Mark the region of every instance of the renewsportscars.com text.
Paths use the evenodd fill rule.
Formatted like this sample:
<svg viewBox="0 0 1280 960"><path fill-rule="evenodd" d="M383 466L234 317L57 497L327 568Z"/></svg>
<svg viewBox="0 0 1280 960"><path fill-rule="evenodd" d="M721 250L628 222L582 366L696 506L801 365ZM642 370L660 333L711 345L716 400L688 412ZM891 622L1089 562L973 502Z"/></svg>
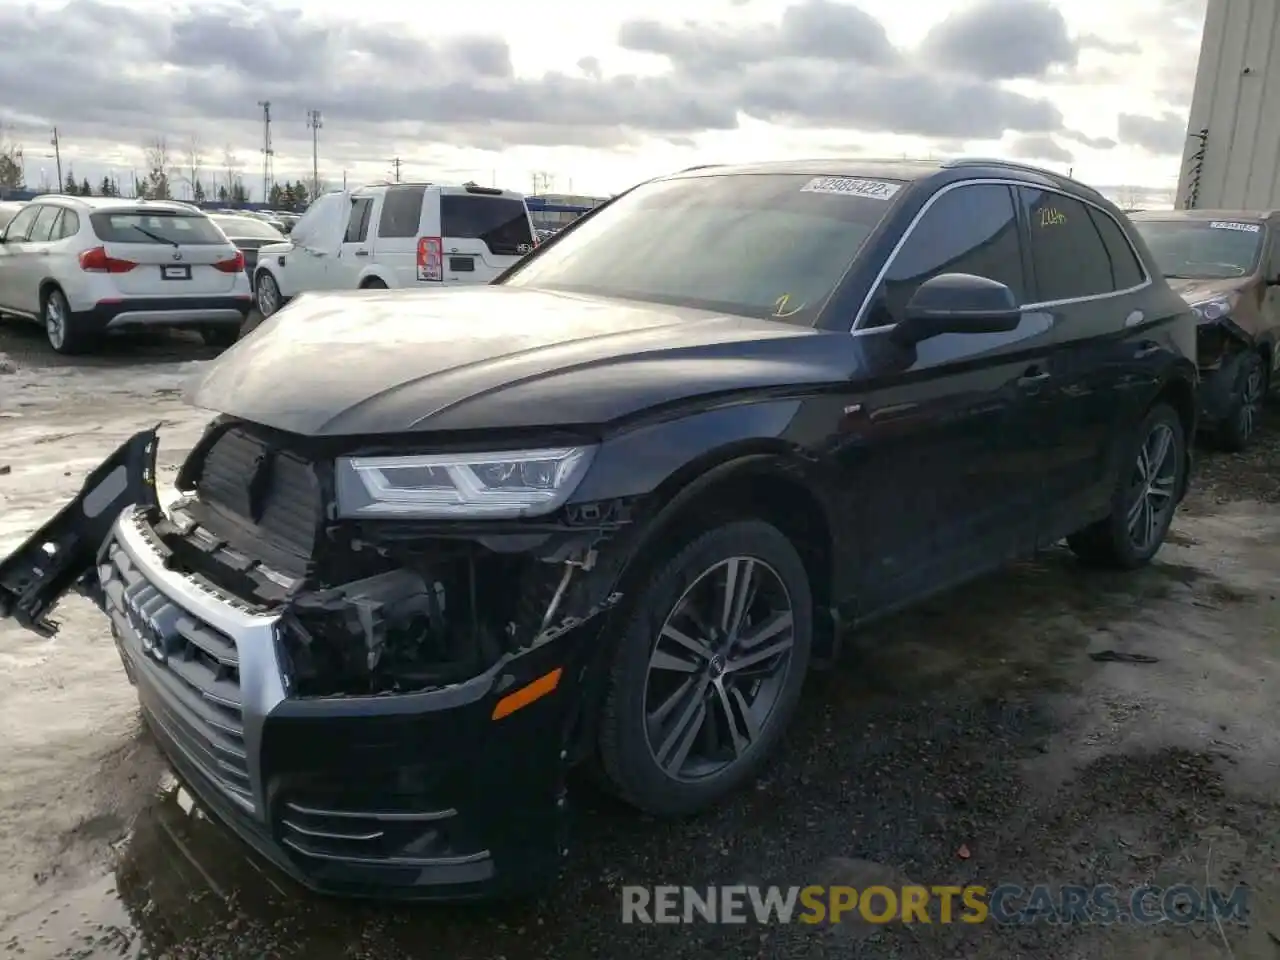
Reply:
<svg viewBox="0 0 1280 960"><path fill-rule="evenodd" d="M703 923L816 924L858 921L870 923L1069 924L1245 922L1248 912L1248 892L1245 887L1147 886L1125 889L1110 886L1037 885L1029 887L1007 884L991 888L980 886L872 886L860 889L848 886L767 886L737 885L697 888L688 886L622 887L622 919L624 923Z"/></svg>

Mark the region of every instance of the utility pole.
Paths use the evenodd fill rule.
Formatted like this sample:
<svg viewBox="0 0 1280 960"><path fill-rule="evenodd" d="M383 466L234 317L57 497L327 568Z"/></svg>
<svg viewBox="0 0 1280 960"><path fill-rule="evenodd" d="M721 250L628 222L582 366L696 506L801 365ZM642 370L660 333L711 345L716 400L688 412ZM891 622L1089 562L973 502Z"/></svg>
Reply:
<svg viewBox="0 0 1280 960"><path fill-rule="evenodd" d="M394 170L394 178L397 183L401 182L401 169L402 161L400 157L395 157L390 162Z"/></svg>
<svg viewBox="0 0 1280 960"><path fill-rule="evenodd" d="M273 152L271 136L271 103L267 100L257 102L263 112L264 138L262 151L263 155L263 204L267 203L273 175Z"/></svg>
<svg viewBox="0 0 1280 960"><path fill-rule="evenodd" d="M321 112L315 108L308 111L307 122L312 132L313 148L313 175L311 195L313 199L318 193L318 131L323 126Z"/></svg>
<svg viewBox="0 0 1280 960"><path fill-rule="evenodd" d="M52 133L51 144L55 151L55 156L58 179L58 188L61 192L63 185L62 172L60 156L60 145L57 127L53 127Z"/></svg>

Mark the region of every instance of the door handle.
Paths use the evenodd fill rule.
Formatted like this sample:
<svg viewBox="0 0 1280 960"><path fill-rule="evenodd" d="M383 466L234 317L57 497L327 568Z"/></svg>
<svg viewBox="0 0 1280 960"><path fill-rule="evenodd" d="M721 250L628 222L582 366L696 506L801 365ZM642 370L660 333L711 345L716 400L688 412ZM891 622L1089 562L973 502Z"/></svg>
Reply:
<svg viewBox="0 0 1280 960"><path fill-rule="evenodd" d="M1162 349L1161 345L1152 341L1143 341L1134 354L1134 359L1144 359L1161 351Z"/></svg>
<svg viewBox="0 0 1280 960"><path fill-rule="evenodd" d="M1051 374L1047 372L1037 370L1037 368L1032 368L1017 380L1018 387L1030 387L1042 384L1050 379Z"/></svg>
<svg viewBox="0 0 1280 960"><path fill-rule="evenodd" d="M360 257L365 257L369 256L369 252L366 250L356 250L354 253L355 256Z"/></svg>

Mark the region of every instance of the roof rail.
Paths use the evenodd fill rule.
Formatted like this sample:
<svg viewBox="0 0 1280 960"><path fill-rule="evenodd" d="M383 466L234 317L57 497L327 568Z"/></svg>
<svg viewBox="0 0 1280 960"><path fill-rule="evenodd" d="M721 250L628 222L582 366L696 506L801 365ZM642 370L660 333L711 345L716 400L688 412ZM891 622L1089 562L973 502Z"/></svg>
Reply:
<svg viewBox="0 0 1280 960"><path fill-rule="evenodd" d="M1000 158L962 157L943 162L942 166L947 169L970 166L981 166L1000 167L1051 176L1066 180L1095 194L1102 196L1096 189L1076 179L1069 175L1060 173L1049 168L1027 163Z"/></svg>
<svg viewBox="0 0 1280 960"><path fill-rule="evenodd" d="M700 164L691 166L683 169L677 172L681 173L710 168L724 166L724 164L713 163L711 164Z"/></svg>

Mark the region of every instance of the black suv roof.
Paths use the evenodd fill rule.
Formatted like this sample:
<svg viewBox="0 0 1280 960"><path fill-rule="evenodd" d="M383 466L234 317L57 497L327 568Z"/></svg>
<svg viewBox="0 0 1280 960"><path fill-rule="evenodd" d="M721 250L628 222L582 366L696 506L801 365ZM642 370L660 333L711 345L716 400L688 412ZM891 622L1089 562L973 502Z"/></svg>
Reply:
<svg viewBox="0 0 1280 960"><path fill-rule="evenodd" d="M962 158L943 160L854 158L820 158L733 165L700 165L673 174L671 178L725 175L780 173L819 176L844 176L912 182L931 180L936 187L954 181L984 178L1011 179L1087 197L1091 200L1111 205L1098 191L1065 175L1037 166L1007 160L983 158Z"/></svg>

